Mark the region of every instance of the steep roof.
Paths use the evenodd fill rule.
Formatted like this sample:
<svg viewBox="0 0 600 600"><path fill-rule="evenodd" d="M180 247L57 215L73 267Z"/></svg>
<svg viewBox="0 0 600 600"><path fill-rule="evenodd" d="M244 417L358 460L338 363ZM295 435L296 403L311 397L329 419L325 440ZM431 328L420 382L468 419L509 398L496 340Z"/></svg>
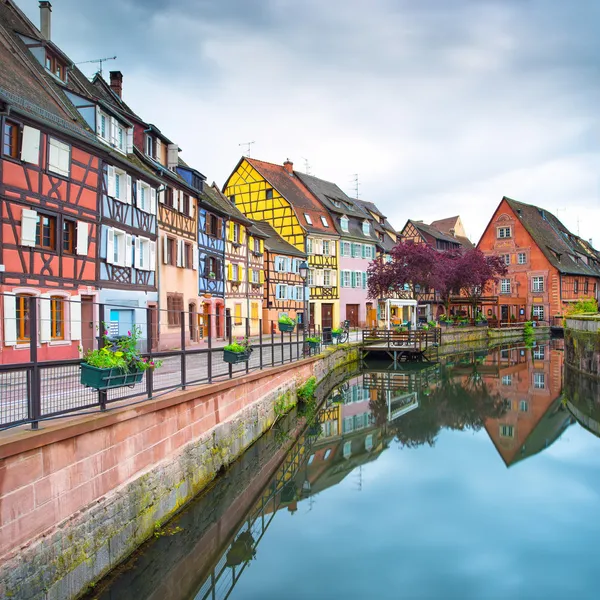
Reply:
<svg viewBox="0 0 600 600"><path fill-rule="evenodd" d="M561 273L588 276L600 277L600 254L587 242L569 231L551 212L539 207L504 197L503 199L509 206L551 264Z"/></svg>
<svg viewBox="0 0 600 600"><path fill-rule="evenodd" d="M272 226L268 223L263 221L258 222L254 221L253 224L253 228L260 230L265 238L265 246L268 251L291 256L306 258L306 253L302 252L282 238Z"/></svg>
<svg viewBox="0 0 600 600"><path fill-rule="evenodd" d="M379 241L373 226L374 219L361 208L334 183L309 175L294 171L295 175L303 182L306 187L320 202L331 215L333 223L337 231L341 236L350 237L363 241L368 240L375 243ZM348 217L348 232L343 231L339 222L342 216ZM362 223L367 219L371 224L369 236L363 233Z"/></svg>
<svg viewBox="0 0 600 600"><path fill-rule="evenodd" d="M395 242L391 235L398 236L398 233L395 229L389 222L387 218L378 208L375 203L360 199L354 200L360 208L361 207L365 213L378 216L380 220L374 219L377 228L385 233L386 239L383 245L390 244L392 248L396 243Z"/></svg>
<svg viewBox="0 0 600 600"><path fill-rule="evenodd" d="M332 220L330 215L293 172L289 173L284 166L247 157L243 158L290 203L295 212L299 222L305 230L314 233L336 235L336 230L331 222ZM326 227L322 224L321 217L325 218L330 226ZM306 215L310 217L311 223L307 222Z"/></svg>
<svg viewBox="0 0 600 600"><path fill-rule="evenodd" d="M243 224L249 226L254 223L244 215L221 191L214 181L212 186L204 185L203 188L203 194L201 194L201 198L211 206L217 209L218 211Z"/></svg>
<svg viewBox="0 0 600 600"><path fill-rule="evenodd" d="M420 221L410 220L407 221L407 225L412 224L418 231L422 233L430 236L437 240L444 241L454 244L460 244L459 240L451 236L444 233L435 228Z"/></svg>
<svg viewBox="0 0 600 600"><path fill-rule="evenodd" d="M465 232L459 215L453 217L432 221L431 226L448 235L455 238L462 245L466 248L473 248L474 245L465 234Z"/></svg>

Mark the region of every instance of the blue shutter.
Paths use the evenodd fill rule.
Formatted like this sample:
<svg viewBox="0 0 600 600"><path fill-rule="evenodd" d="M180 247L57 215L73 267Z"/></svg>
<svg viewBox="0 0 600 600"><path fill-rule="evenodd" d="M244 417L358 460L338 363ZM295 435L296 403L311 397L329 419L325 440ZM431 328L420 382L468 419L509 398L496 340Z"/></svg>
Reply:
<svg viewBox="0 0 600 600"><path fill-rule="evenodd" d="M356 272L352 271L351 274L351 287L354 288L356 287Z"/></svg>
<svg viewBox="0 0 600 600"><path fill-rule="evenodd" d="M365 244L364 244L361 246L362 250L362 257L363 259L367 257L366 254L367 245Z"/></svg>

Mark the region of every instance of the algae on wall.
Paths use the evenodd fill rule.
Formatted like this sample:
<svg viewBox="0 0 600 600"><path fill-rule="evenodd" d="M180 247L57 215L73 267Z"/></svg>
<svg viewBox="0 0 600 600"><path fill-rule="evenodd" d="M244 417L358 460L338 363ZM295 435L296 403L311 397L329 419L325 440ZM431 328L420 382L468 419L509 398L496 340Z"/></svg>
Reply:
<svg viewBox="0 0 600 600"><path fill-rule="evenodd" d="M594 332L582 331L568 328L564 330L565 350L565 361L569 366L589 375L596 377L600 377L600 334Z"/></svg>

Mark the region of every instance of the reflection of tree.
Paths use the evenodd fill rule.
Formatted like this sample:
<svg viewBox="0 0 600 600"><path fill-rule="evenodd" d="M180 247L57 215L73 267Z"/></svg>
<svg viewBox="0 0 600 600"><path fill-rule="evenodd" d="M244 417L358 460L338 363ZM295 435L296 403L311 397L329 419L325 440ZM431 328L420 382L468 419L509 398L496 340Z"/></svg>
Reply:
<svg viewBox="0 0 600 600"><path fill-rule="evenodd" d="M433 446L439 431L443 428L458 430L470 429L476 431L483 427L485 420L489 418L498 418L505 410L504 403L498 394L492 394L478 371L478 362L473 362L471 372L457 376L453 374L451 369L444 367L440 368L440 376L436 385L432 388L425 386L418 391L419 408L408 413L388 424L387 429L390 434L394 434L401 444L410 448L425 444ZM381 397L376 401L371 401L371 409L377 424L382 426L387 420L388 411L386 399Z"/></svg>

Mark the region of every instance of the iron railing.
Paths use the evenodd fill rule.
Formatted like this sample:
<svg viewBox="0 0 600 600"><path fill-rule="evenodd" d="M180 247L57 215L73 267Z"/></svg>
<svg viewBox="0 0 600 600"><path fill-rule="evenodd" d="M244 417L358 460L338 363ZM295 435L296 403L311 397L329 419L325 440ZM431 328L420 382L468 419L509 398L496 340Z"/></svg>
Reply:
<svg viewBox="0 0 600 600"><path fill-rule="evenodd" d="M42 305L50 299L28 296L25 304L17 304L13 323L11 313L0 307L4 319L0 337L0 430L29 423L36 430L40 421L87 411L106 410L118 402L131 404L154 398L173 391L238 377L254 371L290 363L319 352L319 348L310 348L305 340L310 335L321 335L320 329L296 327L292 332L279 332L278 322L220 313L201 313L193 311L176 311L122 304L92 303L80 319L81 305L71 307L72 299L63 298L61 308L49 310ZM141 329L141 338L137 346L143 358L162 362L160 369L144 371L141 381L130 386L101 390L84 386L80 381L80 367L85 351L105 345L104 332L110 336L125 335L135 326ZM253 348L248 361L235 364L225 363L223 347L241 337L248 338ZM0 304L7 297L0 294ZM10 311L15 303L11 300Z"/></svg>

